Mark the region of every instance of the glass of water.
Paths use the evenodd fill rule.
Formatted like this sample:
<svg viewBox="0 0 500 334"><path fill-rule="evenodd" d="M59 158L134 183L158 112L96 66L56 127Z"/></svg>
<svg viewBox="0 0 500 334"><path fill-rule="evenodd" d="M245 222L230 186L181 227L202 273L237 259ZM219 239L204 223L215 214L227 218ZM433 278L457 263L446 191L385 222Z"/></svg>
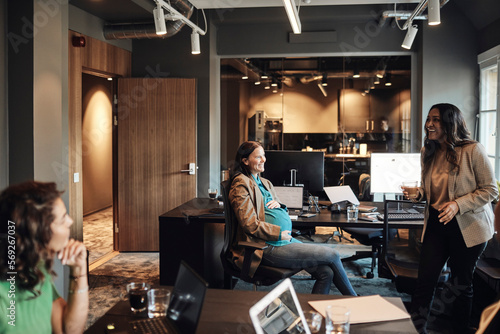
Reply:
<svg viewBox="0 0 500 334"><path fill-rule="evenodd" d="M350 326L350 310L346 307L342 306L338 306L328 305L326 308L325 329L327 334L349 334Z"/></svg>
<svg viewBox="0 0 500 334"><path fill-rule="evenodd" d="M320 313L314 311L310 311L304 313L307 323L311 333L317 333L321 330L322 320L323 318Z"/></svg>
<svg viewBox="0 0 500 334"><path fill-rule="evenodd" d="M350 221L356 221L358 218L358 210L357 206L353 205L347 207L347 220Z"/></svg>

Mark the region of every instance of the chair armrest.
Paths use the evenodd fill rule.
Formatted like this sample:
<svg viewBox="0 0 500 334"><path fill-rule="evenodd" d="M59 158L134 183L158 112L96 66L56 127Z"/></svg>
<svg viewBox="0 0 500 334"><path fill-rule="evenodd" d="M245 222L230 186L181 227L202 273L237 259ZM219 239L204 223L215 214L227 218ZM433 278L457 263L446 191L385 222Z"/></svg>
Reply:
<svg viewBox="0 0 500 334"><path fill-rule="evenodd" d="M251 277L249 275L252 259L253 255L256 250L262 250L268 247L266 246L268 245L262 245L254 242L240 241L237 245L245 247L245 254L244 256L243 265L241 269L241 275L244 280L251 280Z"/></svg>
<svg viewBox="0 0 500 334"><path fill-rule="evenodd" d="M242 246L246 248L252 249L252 252L258 249L262 250L267 248L269 246L265 245L262 245L255 242L247 241L240 241L239 243L238 241L238 246Z"/></svg>

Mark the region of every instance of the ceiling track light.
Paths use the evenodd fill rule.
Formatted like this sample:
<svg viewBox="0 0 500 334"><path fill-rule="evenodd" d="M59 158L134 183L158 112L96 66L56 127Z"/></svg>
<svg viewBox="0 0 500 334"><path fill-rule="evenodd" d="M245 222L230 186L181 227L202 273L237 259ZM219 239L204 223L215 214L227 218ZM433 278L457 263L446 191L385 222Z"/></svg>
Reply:
<svg viewBox="0 0 500 334"><path fill-rule="evenodd" d="M408 30L406 34L405 38L401 46L406 49L411 49L411 47L418 31L418 27L417 25L413 25L412 21L409 26L408 24Z"/></svg>
<svg viewBox="0 0 500 334"><path fill-rule="evenodd" d="M323 73L321 85L325 87L328 86L328 81L327 83L328 77L327 79L327 74L325 73L324 75Z"/></svg>
<svg viewBox="0 0 500 334"><path fill-rule="evenodd" d="M284 6L291 25L294 34L301 34L301 24L299 16L296 5L294 0L283 0Z"/></svg>
<svg viewBox="0 0 500 334"><path fill-rule="evenodd" d="M377 76L375 76L374 79L374 84L376 85L380 84L380 78Z"/></svg>
<svg viewBox="0 0 500 334"><path fill-rule="evenodd" d="M355 68L353 72L353 78L360 78L360 76L359 69L357 68Z"/></svg>
<svg viewBox="0 0 500 334"><path fill-rule="evenodd" d="M164 34L167 34L165 19L176 21L180 21L191 28L193 31L191 35L191 40L192 54L200 54L200 48L199 35L205 35L207 31L207 24L205 14L203 10L202 11L205 21L205 30L202 30L198 25L194 23L170 5L170 1L167 2L163 0L153 0L157 5L153 11L155 23L155 27L158 34L163 31L162 25L165 25ZM163 10L167 10L168 15L163 14Z"/></svg>
<svg viewBox="0 0 500 334"><path fill-rule="evenodd" d="M158 5L153 9L154 21L156 33L158 35L165 35L167 32L165 17L164 11L160 4L156 4Z"/></svg>
<svg viewBox="0 0 500 334"><path fill-rule="evenodd" d="M317 84L321 92L323 93L324 97L327 97L327 93L323 85L319 82Z"/></svg>
<svg viewBox="0 0 500 334"><path fill-rule="evenodd" d="M201 53L200 46L199 34L193 30L192 34L191 35L191 53L195 55L199 54Z"/></svg>
<svg viewBox="0 0 500 334"><path fill-rule="evenodd" d="M428 25L438 25L441 23L440 16L440 0L428 0Z"/></svg>
<svg viewBox="0 0 500 334"><path fill-rule="evenodd" d="M386 79L385 86L392 86L391 75L391 73L387 73L386 75Z"/></svg>

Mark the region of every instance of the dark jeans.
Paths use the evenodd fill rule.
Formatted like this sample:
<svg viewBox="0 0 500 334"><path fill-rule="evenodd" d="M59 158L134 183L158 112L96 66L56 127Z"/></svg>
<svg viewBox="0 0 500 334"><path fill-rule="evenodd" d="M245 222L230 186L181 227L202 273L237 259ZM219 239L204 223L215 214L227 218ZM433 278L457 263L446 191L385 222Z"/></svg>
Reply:
<svg viewBox="0 0 500 334"><path fill-rule="evenodd" d="M412 298L411 311L412 319L419 333L426 333L426 327L436 287L443 267L448 260L451 271L451 289L453 295L449 297L453 304L452 317L452 322L454 333L466 332L471 312L473 291L472 282L474 273L478 259L485 248L486 242L467 249L455 217L446 226L438 221L438 211L430 207L429 217L422 246L419 267L417 286Z"/></svg>
<svg viewBox="0 0 500 334"><path fill-rule="evenodd" d="M328 246L302 243L291 243L283 246L269 246L264 251L262 264L276 267L287 268L302 268L311 274L316 280L312 292L314 294L329 294L332 281L343 295L350 295L357 296L349 280L345 271L338 252Z"/></svg>

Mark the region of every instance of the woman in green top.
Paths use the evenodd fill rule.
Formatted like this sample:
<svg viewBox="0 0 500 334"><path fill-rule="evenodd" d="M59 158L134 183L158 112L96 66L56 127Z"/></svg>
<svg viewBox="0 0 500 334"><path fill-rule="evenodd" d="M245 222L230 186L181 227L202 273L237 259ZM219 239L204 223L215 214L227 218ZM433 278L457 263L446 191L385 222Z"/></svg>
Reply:
<svg viewBox="0 0 500 334"><path fill-rule="evenodd" d="M73 221L68 215L55 183L45 183L30 181L21 184L11 186L0 193L0 333L82 333L86 322L88 311L88 292L86 254L86 248L82 243L69 238ZM63 265L68 265L70 269L69 297L67 302L59 296L53 284L52 264L56 255Z"/></svg>
<svg viewBox="0 0 500 334"><path fill-rule="evenodd" d="M332 281L343 295L356 295L344 269L338 252L328 246L302 243L291 236L292 223L284 205L280 204L271 182L259 176L264 170L264 165L266 160L263 147L257 142L250 141L242 144L238 150L231 173L231 186L229 197L231 204L239 223L237 231L237 238L241 241L251 241L270 246L262 250L258 250L254 253L249 274L252 276L260 263L276 267L289 268L302 268L311 273L316 280L312 293L323 294L329 294ZM235 264L241 267L243 263L244 253L244 248L234 245L232 251Z"/></svg>

